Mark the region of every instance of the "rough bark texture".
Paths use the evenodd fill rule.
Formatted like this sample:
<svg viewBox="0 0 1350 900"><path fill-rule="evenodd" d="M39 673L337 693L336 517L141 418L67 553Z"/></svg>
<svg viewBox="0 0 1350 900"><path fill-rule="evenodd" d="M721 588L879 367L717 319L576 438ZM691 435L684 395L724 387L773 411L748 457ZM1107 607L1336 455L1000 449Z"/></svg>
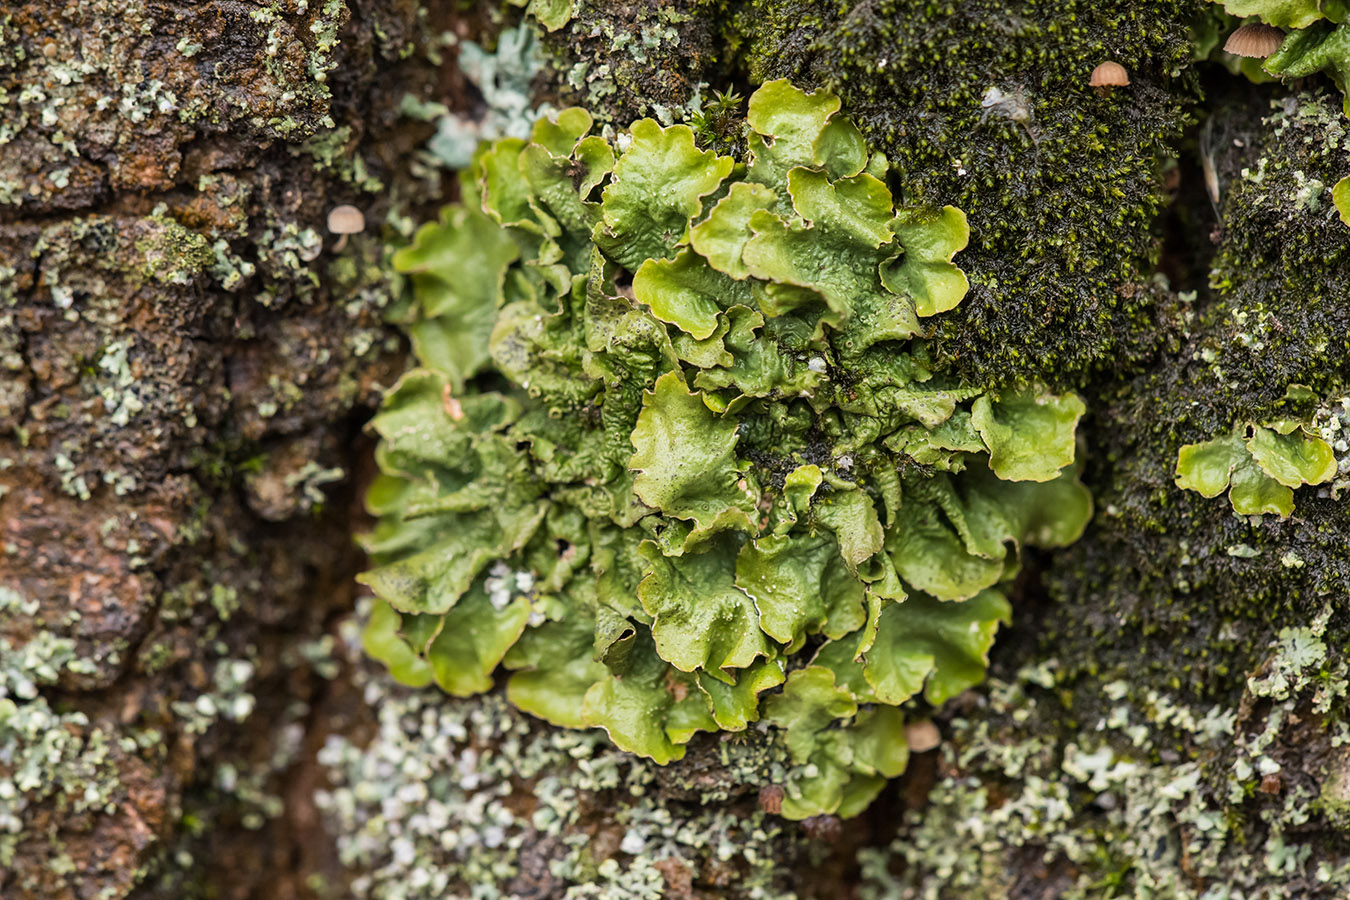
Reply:
<svg viewBox="0 0 1350 900"><path fill-rule="evenodd" d="M8 785L0 895L18 897L124 896L159 871L158 861L192 834L219 836L275 815L281 801L269 777L303 750L303 725L315 682L302 663L330 614L350 606L353 558L347 508L362 416L399 367L399 342L380 322L390 291L382 237L410 193L409 159L430 129L397 115L403 93L441 78L425 56L436 20L414 4L221 3L18 3L0 15L0 84L4 96L0 199L0 517L4 546L0 632L10 702L0 761ZM364 208L370 228L337 254L323 225L328 208L344 201ZM277 873L239 865L219 891L239 895Z"/></svg>
<svg viewBox="0 0 1350 900"><path fill-rule="evenodd" d="M1350 735L1346 723L1350 518L1334 489L1300 488L1293 517L1245 517L1172 483L1178 446L1224 433L1235 422L1290 417L1345 421L1350 308L1348 240L1326 193L1350 168L1340 97L1326 80L1254 86L1192 52L1222 24L1208 3L828 3L817 0L586 2L542 43L541 66L496 37L542 10L408 0L141 0L134 2L17 2L0 10L0 897L1080 897L1333 898L1350 891ZM990 682L937 712L944 737L859 820L790 823L773 816L773 780L784 764L745 739L696 742L685 761L662 769L616 751L599 736L546 728L492 696L465 703L396 687L355 646L354 544L371 447L359 428L404 364L401 338L381 320L401 291L387 255L454 190L450 173L425 149L443 113L465 126L519 122L533 102L580 103L619 128L638 116L682 117L713 96L777 77L837 91L913 201L957 204L971 216L970 295L934 336L938 358L985 383L1045 380L1088 401L1083 437L1098 514L1085 539L1064 553L1026 560L1014 627L999 637ZM323 223L341 202L363 209L368 229L339 249ZM1104 97L1087 86L1087 72L1104 57L1126 65L1133 84ZM710 104L709 127L736 139L737 111ZM486 47L495 68L456 64L468 39ZM1202 159L1217 173L1218 204L1206 195Z"/></svg>

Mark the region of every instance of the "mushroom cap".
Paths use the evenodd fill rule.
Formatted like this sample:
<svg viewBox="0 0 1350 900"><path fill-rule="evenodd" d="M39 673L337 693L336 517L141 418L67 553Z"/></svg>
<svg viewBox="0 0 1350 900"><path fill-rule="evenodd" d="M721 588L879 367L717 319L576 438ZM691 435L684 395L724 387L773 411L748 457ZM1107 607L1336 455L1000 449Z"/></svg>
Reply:
<svg viewBox="0 0 1350 900"><path fill-rule="evenodd" d="M942 740L938 729L929 719L909 724L905 727L906 737L911 753L923 753L940 745Z"/></svg>
<svg viewBox="0 0 1350 900"><path fill-rule="evenodd" d="M1285 34L1279 29L1263 23L1251 23L1240 27L1231 34L1224 45L1224 51L1237 56L1252 58L1267 58L1278 49L1285 39Z"/></svg>
<svg viewBox="0 0 1350 900"><path fill-rule="evenodd" d="M1126 69L1118 63L1108 60L1095 67L1091 74L1090 85L1094 87L1107 87L1126 86L1131 83Z"/></svg>
<svg viewBox="0 0 1350 900"><path fill-rule="evenodd" d="M342 235L360 233L365 229L365 221L363 213L352 205L343 204L335 207L328 213L327 222L327 228L330 233Z"/></svg>

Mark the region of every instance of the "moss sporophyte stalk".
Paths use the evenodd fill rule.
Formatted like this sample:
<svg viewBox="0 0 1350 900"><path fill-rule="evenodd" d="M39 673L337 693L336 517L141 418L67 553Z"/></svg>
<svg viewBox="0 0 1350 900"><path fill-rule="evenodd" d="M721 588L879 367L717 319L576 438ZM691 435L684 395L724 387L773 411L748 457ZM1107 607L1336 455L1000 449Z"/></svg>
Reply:
<svg viewBox="0 0 1350 900"><path fill-rule="evenodd" d="M903 705L915 696L937 705L983 679L990 645L1011 611L1004 589L1018 571L1021 546L1062 547L1081 535L1093 506L1075 471L1075 433L1083 402L1034 387L998 393L945 376L927 358L924 323L961 302L968 282L953 260L969 238L961 210L896 208L883 157L870 151L831 93L806 94L784 81L765 83L749 100L744 160L700 150L691 127L640 120L612 140L592 132L592 116L574 107L535 124L530 140L507 138L481 148L462 177L462 197L394 257L413 293L399 313L419 362L389 393L375 421L380 472L366 499L379 524L363 540L376 565L362 577L378 597L363 642L403 682L465 696L490 690L497 667L507 669L506 697L521 709L564 728L602 727L617 746L664 763L679 758L695 733L756 729L787 747L793 766L781 811L788 817L858 813L907 762Z"/></svg>

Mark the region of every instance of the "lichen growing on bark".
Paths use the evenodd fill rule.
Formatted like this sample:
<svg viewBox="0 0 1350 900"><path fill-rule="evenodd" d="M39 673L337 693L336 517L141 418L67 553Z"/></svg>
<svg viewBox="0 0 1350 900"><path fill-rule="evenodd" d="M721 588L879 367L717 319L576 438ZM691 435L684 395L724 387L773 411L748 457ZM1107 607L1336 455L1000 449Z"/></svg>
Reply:
<svg viewBox="0 0 1350 900"><path fill-rule="evenodd" d="M879 900L968 896L1011 897L1030 884L1057 897L1173 897L1179 900L1342 896L1350 884L1350 856L1344 843L1319 837L1313 824L1323 815L1336 816L1344 803L1347 726L1322 719L1344 700L1347 670L1325 644L1329 608L1303 626L1286 628L1265 648L1271 654L1264 672L1247 680L1242 705L1204 704L1170 690L1142 689L1120 678L1077 687L1070 705L1050 662L1026 667L1009 682L994 681L980 704L952 720L939 778L927 795L928 806L908 813L905 829L887 849L863 851L864 895ZM1066 740L1056 740L1053 718L1087 707L1080 694L1093 692L1094 725ZM905 861L899 878L888 869L894 860Z"/></svg>
<svg viewBox="0 0 1350 900"><path fill-rule="evenodd" d="M1218 161L1224 192L1225 227L1210 276L1210 294L1188 324L1190 334L1180 353L1138 377L1102 409L1107 451L1093 460L1087 479L1098 486L1103 515L1094 544L1067 552L1088 562L1088 571L1067 563L1060 578L1065 598L1097 597L1102 616L1092 628L1105 643L1091 654L1091 666L1104 671L1147 641L1167 640L1174 656L1158 666L1174 684L1188 684L1202 696L1231 695L1233 675L1259 666L1267 623L1303 624L1317 610L1318 598L1343 592L1349 570L1338 545L1345 528L1334 482L1299 489L1297 513L1289 518L1234 516L1232 509L1171 484L1181 448L1228 434L1236 423L1285 419L1308 422L1341 461L1346 352L1345 309L1334 286L1344 265L1345 243L1330 203L1316 201L1309 182L1332 183L1327 174L1343 163L1341 111L1321 98L1297 94L1271 109L1258 109L1229 124L1237 138ZM1197 639L1193 624L1201 614L1224 624ZM1291 554L1307 564L1293 567L1283 561Z"/></svg>
<svg viewBox="0 0 1350 900"><path fill-rule="evenodd" d="M663 768L613 747L601 732L551 728L514 710L498 694L448 703L437 694L403 688L361 656L356 619L343 625L346 645L338 651L355 667L355 685L377 719L369 742L359 744L344 735L332 735L318 755L332 785L319 792L319 807L334 826L341 858L359 874L352 884L353 896L373 898L430 898L447 896L612 898L674 896L696 884L719 884L729 897L791 898L801 891L801 878L787 862L818 860L827 853L791 826L761 810L757 799L765 778L784 778L790 764L784 746L745 739L700 743L685 761Z"/></svg>
<svg viewBox="0 0 1350 900"><path fill-rule="evenodd" d="M559 106L576 105L590 110L598 121L621 127L646 116L668 125L698 111L708 98L708 89L732 77L738 63L724 36L731 17L731 6L723 0L679 0L661 4L628 3L617 0L590 0L577 4L573 16L543 38L554 73L548 80L548 91L559 98Z"/></svg>
<svg viewBox="0 0 1350 900"><path fill-rule="evenodd" d="M349 602L350 528L339 508L364 454L357 423L398 364L378 315L391 295L383 246L417 217L455 195L423 148L445 108L475 120L486 105L453 61L464 41L500 51L494 36L519 24L516 6L271 0L248 4L11 2L0 17L0 582L3 759L43 760L39 779L0 770L10 866L0 865L0 893L43 896L347 895L351 877L370 895L461 878L467 853L435 843L429 822L398 820L415 853L387 838L378 790L417 790L397 773L364 774L362 750L418 760L427 752L418 716L453 725L490 709L492 721L434 761L446 779L427 793L466 808L465 842L488 837L477 811L501 796L507 841L473 851L478 893L696 897L809 896L1128 896L1332 898L1344 895L1350 774L1344 758L1346 535L1346 233L1334 187L1346 178L1344 99L1325 74L1253 85L1208 62L1232 21L1209 14L1190 47L1190 5L866 3L689 3L529 2L523 15L552 28L531 104L584 105L617 132L641 117L692 121L700 148L736 156L746 95L779 74L842 94L866 137L902 166L907 198L966 209L974 234L959 259L973 294L940 316L933 357L977 383L1038 378L1085 397L1086 480L1101 502L1085 538L1069 550L1028 554L1009 594L1013 623L993 649L994 682L958 695L936 716L941 758L919 753L864 817L793 825L754 811L777 803L786 746L692 739L685 759L662 768L617 754L600 735L554 729L516 715L496 697L460 702L355 676L388 718L375 730L322 637L326 616ZM1283 419L1308 425L1338 457L1331 481L1296 487L1291 515L1247 515L1174 484L1180 448ZM538 781L496 777L514 768L586 783L576 820L531 808ZM315 836L316 744L332 728L328 819L350 870ZM321 224L334 204L357 203L373 227L335 259ZM1319 51L1286 61L1336 69L1337 27L1309 20ZM1100 97L1085 78L1106 57L1124 65L1133 83ZM470 750L493 775L466 789L457 780ZM644 793L605 788L620 759ZM1281 5L1339 19L1339 3ZM1255 0L1232 8L1259 15L1275 5Z"/></svg>
<svg viewBox="0 0 1350 900"><path fill-rule="evenodd" d="M416 10L400 3L366 4L355 20L344 2L217 4L9 3L0 16L0 592L20 599L0 605L0 767L5 813L0 895L20 897L125 897L166 869L190 880L192 823L220 823L210 840L229 839L231 817L276 817L274 771L263 765L217 792L215 772L241 760L282 714L258 686L290 679L295 702L305 700L307 677L278 632L320 628L325 607L347 596L341 576L349 529L330 509L333 475L349 469L353 408L373 401L397 364L398 340L380 320L393 290L383 237L373 229L334 256L322 224L331 205L357 200L373 222L397 231L408 173L400 158L428 136L426 126L396 127L399 96L430 78L425 61L398 65L399 57L431 43ZM302 614L285 599L306 592L328 599ZM184 851L163 864L168 844Z"/></svg>
<svg viewBox="0 0 1350 900"><path fill-rule="evenodd" d="M1342 602L1350 582L1343 492L1346 350L1334 285L1344 267L1343 227L1313 185L1344 164L1340 104L1325 96L1293 95L1277 102L1219 107L1225 141L1213 160L1222 190L1223 230L1206 291L1195 302L1184 345L1095 406L1100 448L1085 472L1102 509L1087 539L1061 553L1047 576L1051 593L1063 607L1082 614L1044 619L1040 655L1054 665L1037 680L1056 694L1068 726L1042 747L1047 764L1063 764L1062 772L1042 775L1075 813L1030 844L1047 848L1048 864L1067 884L1077 882L1093 845L1110 849L1094 867L1125 896L1161 886L1182 896L1338 896L1344 892L1346 844L1339 808L1344 727L1343 676L1328 650L1347 638ZM1335 453L1336 475L1320 486L1299 488L1294 514L1248 514L1173 483L1179 450L1229 433L1235 423L1297 421ZM1100 752L1131 786L1104 806L1076 797L1065 755L1099 746L1086 736L1098 723L1121 732ZM1046 792L1048 785L1020 773L984 768L984 783L1017 782L1020 804ZM986 788L953 779L945 803L980 803ZM1124 842L1154 832L1168 842L1129 849ZM999 853L1016 854L1030 837L1001 841Z"/></svg>
<svg viewBox="0 0 1350 900"><path fill-rule="evenodd" d="M837 91L872 144L888 155L913 202L959 205L972 221L972 243L962 261L973 285L968 301L939 326L933 351L979 383L1029 378L1073 388L1093 372L1142 361L1160 345L1167 297L1151 280L1159 246L1155 220L1164 200L1159 172L1180 132L1194 89L1185 5L1169 1L1115 6L1065 1L1014 9L995 1L932 8L903 2L834 5L796 0L749 4L740 16L752 78L788 77L805 86ZM1093 68L1112 59L1128 70L1132 84L1100 97L1088 82Z"/></svg>
<svg viewBox="0 0 1350 900"><path fill-rule="evenodd" d="M1181 488L1196 491L1207 497L1215 497L1227 490L1234 511L1241 515L1277 514L1285 518L1293 512L1294 489L1304 485L1317 485L1331 481L1337 473L1337 464L1331 444L1316 433L1310 424L1282 420L1261 425L1248 423L1235 429L1232 434L1185 446L1178 451L1176 484Z"/></svg>
<svg viewBox="0 0 1350 900"><path fill-rule="evenodd" d="M579 107L539 121L530 140L503 139L479 151L463 205L449 208L394 259L414 279L415 304L403 314L421 366L403 377L372 426L383 438L368 507L382 519L365 542L378 566L362 578L381 598L366 643L403 680L465 696L489 689L498 663L514 670L507 694L517 706L560 726L602 726L619 746L665 764L699 731L742 731L753 722L784 731L793 762L781 811L790 818L858 814L908 759L899 705L920 694L937 705L979 680L1023 546L1060 547L1080 535L1092 506L1073 469L1080 399L1036 390L995 394L929 370L924 324L959 305L968 284L951 259L966 243L966 221L958 209L893 208L884 158L872 155L832 94L806 94L783 81L766 83L749 98L744 161L697 149L689 127L639 119L610 146Z"/></svg>

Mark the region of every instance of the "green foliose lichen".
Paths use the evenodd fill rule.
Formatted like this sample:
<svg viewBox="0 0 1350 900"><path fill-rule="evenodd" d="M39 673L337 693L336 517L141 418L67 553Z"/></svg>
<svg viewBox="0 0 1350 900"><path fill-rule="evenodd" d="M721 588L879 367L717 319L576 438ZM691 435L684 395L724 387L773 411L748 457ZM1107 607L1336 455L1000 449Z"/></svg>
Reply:
<svg viewBox="0 0 1350 900"><path fill-rule="evenodd" d="M750 98L744 160L697 148L691 128L642 119L612 141L592 133L592 116L574 107L537 123L530 140L508 137L480 150L462 185L466 203L449 207L394 258L413 283L415 300L401 312L420 365L400 379L374 421L381 472L366 500L379 525L363 539L377 566L362 577L379 597L364 642L403 681L464 696L489 690L499 665L511 671L506 695L519 708L565 728L602 727L618 746L663 763L680 758L694 733L744 730L754 721L783 736L791 759L784 815L857 814L906 763L903 704L919 696L936 705L983 679L988 648L1011 610L1002 588L1018 573L1021 546L1060 547L1078 538L1091 515L1091 499L1075 473L1075 432L1083 402L1035 388L997 394L936 371L925 348L932 321L961 302L968 284L953 260L968 238L960 210L895 207L884 157L873 154L831 93L807 94L784 81L767 83Z"/></svg>
<svg viewBox="0 0 1350 900"><path fill-rule="evenodd" d="M1196 491L1207 497L1215 497L1227 488L1234 511L1240 515L1278 514L1282 518L1291 514L1294 506L1293 489L1305 484L1316 485L1330 481L1337 474L1337 462L1331 445L1308 426L1285 419L1264 425L1242 424L1230 435L1181 447L1177 457L1176 482L1179 487Z"/></svg>
<svg viewBox="0 0 1350 900"><path fill-rule="evenodd" d="M342 895L373 900L433 900L448 897L559 897L622 900L679 896L680 885L716 880L715 897L788 900L811 895L795 865L818 867L821 849L804 832L765 813L755 799L762 785L785 775L785 752L773 742L743 738L706 743L666 769L615 748L602 733L542 727L494 693L451 704L422 691L410 691L351 657L355 683L373 716L368 743L332 734L317 757L326 777L315 801L335 836L338 856L356 874ZM354 618L341 625L340 653L359 652Z"/></svg>
<svg viewBox="0 0 1350 900"><path fill-rule="evenodd" d="M1221 3L1227 12L1238 17L1258 16L1267 23L1280 28L1302 29L1316 22L1326 19L1336 22L1345 21L1348 6L1341 0L1213 0Z"/></svg>

